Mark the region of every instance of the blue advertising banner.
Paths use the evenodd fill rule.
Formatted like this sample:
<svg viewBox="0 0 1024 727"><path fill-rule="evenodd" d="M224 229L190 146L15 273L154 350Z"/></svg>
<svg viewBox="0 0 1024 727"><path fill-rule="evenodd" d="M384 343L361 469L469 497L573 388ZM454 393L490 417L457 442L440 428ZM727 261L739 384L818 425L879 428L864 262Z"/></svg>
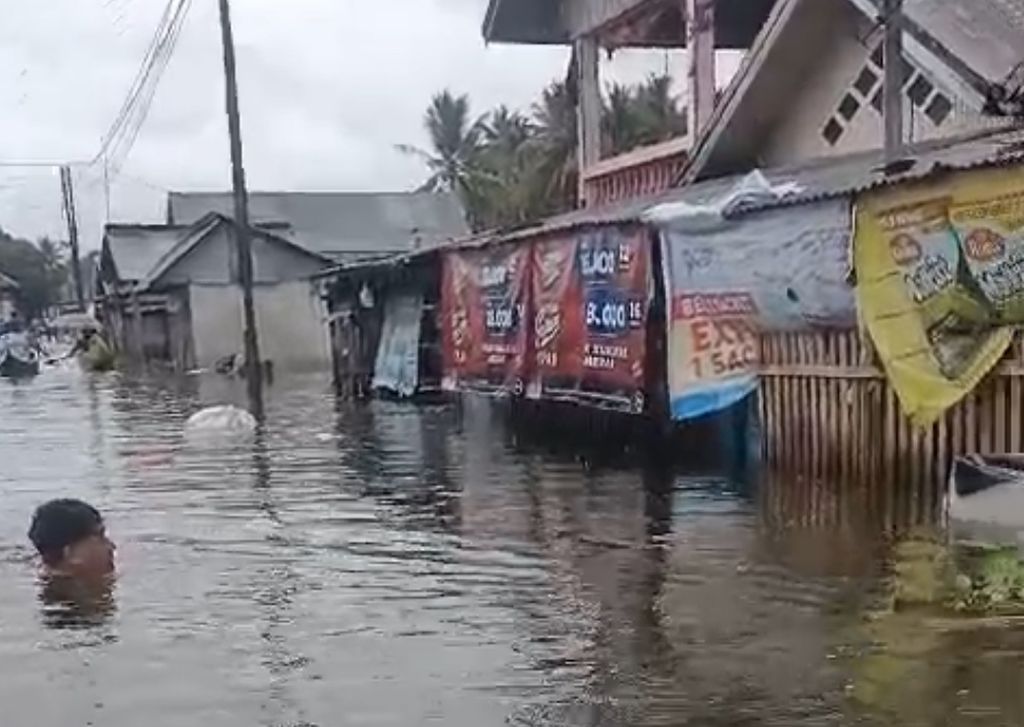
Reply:
<svg viewBox="0 0 1024 727"><path fill-rule="evenodd" d="M659 219L668 310L668 381L673 419L686 420L717 412L737 403L756 390L759 361L758 333L765 331L807 330L817 327L855 327L856 311L853 290L847 282L851 218L850 202L844 199L751 213L734 218L720 217L712 225L706 215L693 223L685 217Z"/></svg>

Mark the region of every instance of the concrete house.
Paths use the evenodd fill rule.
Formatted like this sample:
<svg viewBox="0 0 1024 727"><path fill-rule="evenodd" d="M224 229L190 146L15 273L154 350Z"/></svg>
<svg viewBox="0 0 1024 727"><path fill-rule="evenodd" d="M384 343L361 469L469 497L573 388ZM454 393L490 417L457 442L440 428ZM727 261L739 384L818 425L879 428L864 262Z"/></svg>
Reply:
<svg viewBox="0 0 1024 727"><path fill-rule="evenodd" d="M10 318L12 313L17 309L17 297L20 287L14 279L0 272L0 321L6 321Z"/></svg>
<svg viewBox="0 0 1024 727"><path fill-rule="evenodd" d="M776 168L867 152L883 147L883 31L879 3L874 0L778 0L741 66L694 147L682 181L692 181L743 172L753 168ZM902 106L904 141L910 145L991 130L1007 124L998 99L1012 98L1017 91L1024 54L1024 0L906 0L903 10Z"/></svg>
<svg viewBox="0 0 1024 727"><path fill-rule="evenodd" d="M241 291L238 285L233 220L216 213L208 213L189 225L106 225L100 263L101 312L118 351L131 361L161 362L177 370L212 367L222 357L243 352L243 320ZM279 368L325 368L331 362L322 303L311 277L331 262L323 255L308 250L285 237L258 228L253 230L254 295L262 357Z"/></svg>
<svg viewBox="0 0 1024 727"><path fill-rule="evenodd" d="M261 226L298 244L310 252L327 257L338 263L386 257L423 247L432 247L469 234L464 211L456 195L452 193L254 192L249 195L250 222L255 226ZM228 216L234 213L231 193L173 192L168 195L167 223L171 225L192 225L212 211Z"/></svg>

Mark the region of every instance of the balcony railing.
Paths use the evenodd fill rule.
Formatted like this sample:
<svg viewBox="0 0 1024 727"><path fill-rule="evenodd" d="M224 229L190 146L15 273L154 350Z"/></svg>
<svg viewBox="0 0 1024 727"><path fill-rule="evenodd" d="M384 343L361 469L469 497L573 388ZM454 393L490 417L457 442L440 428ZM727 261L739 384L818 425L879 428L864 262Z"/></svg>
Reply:
<svg viewBox="0 0 1024 727"><path fill-rule="evenodd" d="M669 188L682 171L687 161L690 144L690 137L679 137L669 141L636 149L624 154L602 160L584 171L584 206L592 208L655 194Z"/></svg>

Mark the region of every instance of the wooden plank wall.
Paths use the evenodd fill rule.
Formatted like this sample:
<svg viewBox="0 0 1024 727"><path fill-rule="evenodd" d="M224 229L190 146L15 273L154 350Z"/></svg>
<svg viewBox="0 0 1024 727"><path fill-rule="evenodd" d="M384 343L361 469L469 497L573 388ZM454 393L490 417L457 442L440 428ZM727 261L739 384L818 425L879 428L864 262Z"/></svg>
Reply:
<svg viewBox="0 0 1024 727"><path fill-rule="evenodd" d="M759 404L762 432L762 455L771 472L785 475L789 486L775 489L773 497L797 498L799 507L779 502L782 512L808 513L798 516L841 524L856 512L887 529L929 524L939 516L952 457L967 453L1024 452L1024 343L1019 335L1001 365L966 399L947 413L940 422L926 431L912 426L902 412L894 392L874 360L872 350L855 330L764 335L761 340L762 371Z"/></svg>

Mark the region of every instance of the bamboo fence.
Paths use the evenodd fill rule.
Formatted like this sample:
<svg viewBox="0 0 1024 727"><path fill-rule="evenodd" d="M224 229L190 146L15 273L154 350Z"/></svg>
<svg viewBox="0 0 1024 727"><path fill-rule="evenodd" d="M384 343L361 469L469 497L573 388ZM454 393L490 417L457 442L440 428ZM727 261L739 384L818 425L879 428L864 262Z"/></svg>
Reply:
<svg viewBox="0 0 1024 727"><path fill-rule="evenodd" d="M762 456L772 472L788 476L797 486L779 488L779 497L796 498L794 503L779 503L784 511L807 512L807 517L843 521L856 511L890 529L932 523L940 514L952 458L965 453L993 454L1024 451L1024 342L1018 334L1003 362L981 385L933 426L925 429L912 426L902 412L894 391L875 362L872 348L856 330L772 334L761 337L761 378L759 405L762 430Z"/></svg>

